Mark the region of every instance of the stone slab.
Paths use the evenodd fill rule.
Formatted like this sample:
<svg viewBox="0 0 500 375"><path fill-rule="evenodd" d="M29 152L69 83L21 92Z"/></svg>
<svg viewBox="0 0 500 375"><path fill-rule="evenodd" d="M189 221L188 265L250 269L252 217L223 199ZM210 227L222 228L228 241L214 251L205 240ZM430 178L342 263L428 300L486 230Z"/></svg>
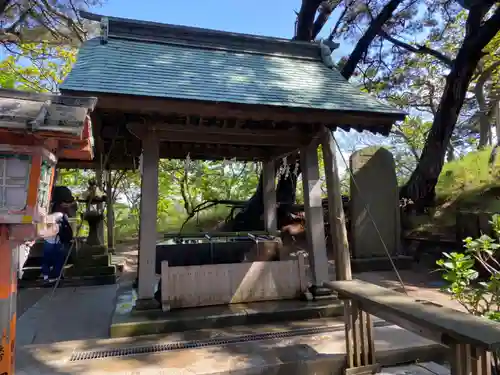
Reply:
<svg viewBox="0 0 500 375"><path fill-rule="evenodd" d="M18 318L20 317L34 305L44 296L50 291L45 288L34 288L32 289L22 289L18 290L17 297L17 303L16 310Z"/></svg>
<svg viewBox="0 0 500 375"><path fill-rule="evenodd" d="M291 374L340 375L345 361L345 344L342 324L338 321L330 323L338 325L340 330L322 334L299 336L282 339L266 340L180 350L175 350L152 354L146 354L73 362L69 361L71 354L80 351L124 348L133 346L140 347L155 344L163 344L183 338L181 332L170 336L160 335L141 338L77 341L43 346L39 345L22 347L19 351L17 358L17 374L76 374L85 375L112 374L236 374L273 374L282 373ZM428 340L423 339L396 326L387 326L374 328L377 359L383 365L392 365L417 360L426 361L442 359L445 352L443 347ZM224 333L217 331L211 334L216 337ZM191 336L184 339L196 340L196 336ZM245 329L251 331L249 327L240 327L240 331Z"/></svg>
<svg viewBox="0 0 500 375"><path fill-rule="evenodd" d="M260 324L285 321L343 316L343 306L339 299L309 302L292 300L286 301L263 302L244 304L237 304L173 310L165 313L159 309L138 311L134 309L137 297L135 291L129 289L123 291L118 295L116 307L112 320L110 330L111 337L117 337L136 336L211 328L217 328L230 326Z"/></svg>
<svg viewBox="0 0 500 375"><path fill-rule="evenodd" d="M116 274L110 275L88 276L80 276L68 277L61 281L58 288L69 288L80 287L97 286L101 286L116 284L118 278ZM42 278L31 280L18 280L18 287L22 289L27 288L41 288L45 285Z"/></svg>
<svg viewBox="0 0 500 375"><path fill-rule="evenodd" d="M433 362L426 362L422 363L403 365L383 368L379 374L382 375L450 375L451 373L450 369L437 363Z"/></svg>
<svg viewBox="0 0 500 375"><path fill-rule="evenodd" d="M398 186L393 156L390 151L382 147L367 147L353 153L350 158L350 167L352 171L350 186L351 198L349 202L349 211L350 215L352 243L351 248L353 257L358 258L387 257L389 253L392 256L398 254L401 246L400 235L400 214Z"/></svg>
<svg viewBox="0 0 500 375"><path fill-rule="evenodd" d="M57 289L53 295L51 290L29 309L18 319L17 328L17 346L32 344L44 344L85 338L108 337L110 318L113 310L117 287L116 285L106 285L108 286L68 288Z"/></svg>
<svg viewBox="0 0 500 375"><path fill-rule="evenodd" d="M76 266L74 266L64 271L69 276L83 277L87 276L88 277L100 276L115 275L116 273L116 265L94 266L87 265L86 267Z"/></svg>

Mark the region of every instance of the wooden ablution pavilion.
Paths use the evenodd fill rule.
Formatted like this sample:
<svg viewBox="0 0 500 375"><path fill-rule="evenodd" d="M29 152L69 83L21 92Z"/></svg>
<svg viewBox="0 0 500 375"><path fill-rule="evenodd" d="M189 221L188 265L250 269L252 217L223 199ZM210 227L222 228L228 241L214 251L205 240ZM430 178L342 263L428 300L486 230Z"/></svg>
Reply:
<svg viewBox="0 0 500 375"><path fill-rule="evenodd" d="M488 373L490 353L500 345L500 329L493 323L445 308L420 302L394 291L352 279L348 245L344 243L345 231L336 154L337 145L332 132L339 128L388 135L394 123L405 118L404 113L362 92L347 82L334 67L328 43L307 43L274 38L116 18L81 12L84 18L100 23L101 35L84 43L79 52L77 62L60 88L63 95L95 97L99 100L91 114L95 146L95 161L59 160L59 168L88 168L109 170L138 168L140 158L142 171L138 284L138 297L134 310L160 309L154 297L157 272L161 271L162 288L161 305L165 316L180 308L289 299L305 295L310 299L319 299L327 290L344 299L348 361L348 371L374 372L377 368L370 314L376 315L451 348L453 374ZM160 158L183 159L258 161L263 165L264 213L265 231L271 236L277 232L276 196L276 161L299 151L303 182L310 277L309 281L304 256L268 261L214 261L213 253L210 263L178 266L168 256L158 265L157 232L158 168ZM321 145L323 150L337 282L329 280L317 149ZM224 247L228 253L238 242L209 243L211 251Z"/></svg>

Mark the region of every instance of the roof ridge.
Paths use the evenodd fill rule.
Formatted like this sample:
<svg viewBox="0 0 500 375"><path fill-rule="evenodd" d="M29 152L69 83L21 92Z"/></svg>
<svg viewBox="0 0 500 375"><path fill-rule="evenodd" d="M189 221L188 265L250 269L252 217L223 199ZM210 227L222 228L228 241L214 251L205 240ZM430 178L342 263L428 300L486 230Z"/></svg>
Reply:
<svg viewBox="0 0 500 375"><path fill-rule="evenodd" d="M175 46L183 48L195 49L210 50L232 53L238 53L286 58L291 59L321 62L321 58L319 52L317 57L295 55L284 52L268 52L250 48L246 49L202 44L189 43L173 40L161 40L118 35L109 34L110 39L152 44L159 44ZM97 37L90 39L97 39Z"/></svg>
<svg viewBox="0 0 500 375"><path fill-rule="evenodd" d="M295 41L282 38L254 35L194 27L159 23L132 19L105 16L84 11L80 11L80 16L91 21L108 22L108 36L130 39L131 38L148 42L166 42L181 41L189 45L197 45L206 47L215 46L227 48L234 51L247 50L266 53L281 52L292 57L307 57L317 59L320 55L320 50L317 42L311 42Z"/></svg>

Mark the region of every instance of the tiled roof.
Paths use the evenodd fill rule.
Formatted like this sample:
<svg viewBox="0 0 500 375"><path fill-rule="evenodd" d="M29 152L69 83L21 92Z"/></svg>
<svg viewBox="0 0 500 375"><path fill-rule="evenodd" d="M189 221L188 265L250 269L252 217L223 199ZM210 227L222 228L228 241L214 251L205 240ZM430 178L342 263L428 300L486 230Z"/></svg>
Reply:
<svg viewBox="0 0 500 375"><path fill-rule="evenodd" d="M221 38L225 33L214 31L213 44L196 36L209 31L192 28L200 34L182 40L183 33L176 34L172 30L175 26L164 25L170 29L170 36L162 40L157 38L135 37L131 31L113 33L113 26L110 18L109 37L106 44L100 44L100 38L94 38L84 43L79 52L77 62L60 89L98 93L110 93L181 99L288 107L321 109L335 111L351 111L402 114L401 112L369 95L361 92L345 80L338 71L326 67L321 61L319 45L292 42L278 39L227 33L228 39ZM181 35L177 41L172 35ZM180 26L184 30L192 29ZM157 35L150 31L152 36Z"/></svg>

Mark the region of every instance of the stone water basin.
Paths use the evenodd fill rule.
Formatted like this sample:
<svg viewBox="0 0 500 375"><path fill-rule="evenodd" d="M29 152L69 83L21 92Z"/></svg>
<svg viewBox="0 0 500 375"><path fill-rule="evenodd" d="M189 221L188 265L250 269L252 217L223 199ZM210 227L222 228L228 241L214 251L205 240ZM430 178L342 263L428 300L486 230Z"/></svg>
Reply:
<svg viewBox="0 0 500 375"><path fill-rule="evenodd" d="M256 241L248 235L232 235L210 236L206 237L197 235L195 236L186 236L169 238L157 244L156 249L156 263L155 265L156 273L161 274L161 261L169 261L169 267L208 265L209 264L220 264L239 263L244 262L249 253L256 249ZM281 243L278 239L274 239L271 237L267 240L259 240L259 244L266 242L274 244L276 248L276 255L272 260L279 260L279 247Z"/></svg>

